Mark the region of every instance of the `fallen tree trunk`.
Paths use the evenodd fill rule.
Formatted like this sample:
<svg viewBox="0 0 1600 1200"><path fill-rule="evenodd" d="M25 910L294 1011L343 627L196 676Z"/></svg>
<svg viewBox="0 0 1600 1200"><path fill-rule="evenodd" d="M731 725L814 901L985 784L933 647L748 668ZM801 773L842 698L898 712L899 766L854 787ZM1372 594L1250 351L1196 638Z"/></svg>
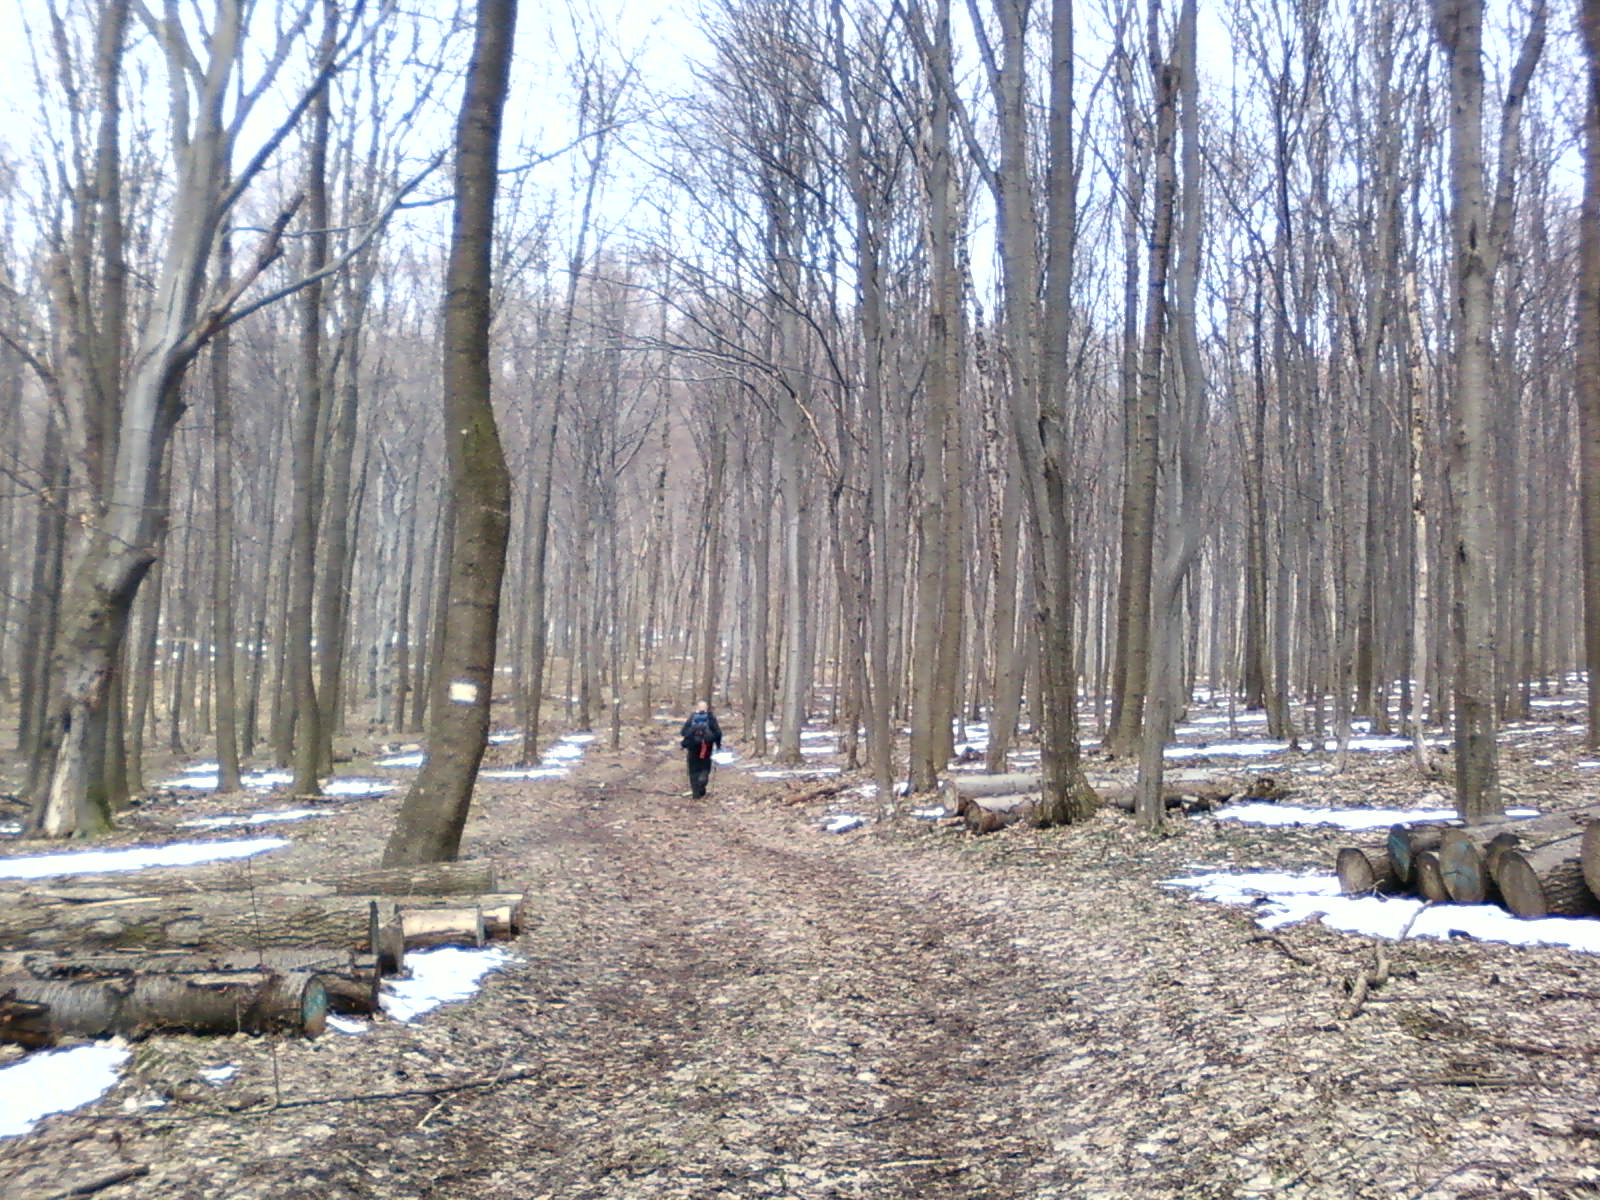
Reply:
<svg viewBox="0 0 1600 1200"><path fill-rule="evenodd" d="M1339 880L1341 894L1354 896L1395 894L1404 890L1404 885L1395 877L1387 856L1381 849L1369 851L1356 847L1346 847L1339 850L1336 857L1336 874Z"/></svg>
<svg viewBox="0 0 1600 1200"><path fill-rule="evenodd" d="M1518 916L1529 918L1588 915L1600 909L1585 882L1581 857L1583 836L1562 838L1539 847L1506 849L1499 857L1495 879L1508 909Z"/></svg>
<svg viewBox="0 0 1600 1200"><path fill-rule="evenodd" d="M88 954L53 951L17 951L0 954L0 976L28 976L43 981L146 974L177 975L229 972L269 971L281 974L315 974L323 980L331 1012L367 1015L377 1011L381 973L376 956L338 948L276 948L259 950L176 951L116 951Z"/></svg>
<svg viewBox="0 0 1600 1200"><path fill-rule="evenodd" d="M429 895L465 896L497 892L495 866L488 860L470 860L354 872L332 880L338 894L400 896Z"/></svg>
<svg viewBox="0 0 1600 1200"><path fill-rule="evenodd" d="M255 895L226 900L219 895L182 900L171 896L140 897L132 900L68 905L11 905L0 907L0 945L21 948L141 949L303 947L334 946L377 955L384 973L398 972L404 949L399 924L389 917L379 921L377 902L356 898L312 899Z"/></svg>
<svg viewBox="0 0 1600 1200"><path fill-rule="evenodd" d="M61 980L40 980L27 976L0 977L0 1039L30 1046L47 1046L71 1036L140 1038L159 1031L216 1034L286 1032L316 1037L325 1028L329 1002L323 980L317 975L256 970L174 975L146 974Z"/></svg>
<svg viewBox="0 0 1600 1200"><path fill-rule="evenodd" d="M966 827L975 834L986 834L1030 819L1037 808L1039 798L1037 794L1015 794L968 798L966 807L961 814Z"/></svg>
<svg viewBox="0 0 1600 1200"><path fill-rule="evenodd" d="M1271 776L1229 774L1189 769L1178 769L1164 773L1162 791L1166 808L1184 807L1186 800L1215 801L1230 799L1276 800L1288 795ZM1010 773L993 775L950 775L940 782L940 794L946 806L958 815L966 816L973 801L982 798L1036 797L1041 789L1040 775L1028 773ZM1134 810L1135 783L1126 777L1090 777L1088 781L1102 801L1129 812Z"/></svg>
<svg viewBox="0 0 1600 1200"><path fill-rule="evenodd" d="M486 860L429 864L412 867L365 870L341 874L284 880L271 877L260 864L243 859L188 867L179 872L169 868L153 868L120 874L111 890L131 895L191 896L246 891L268 891L312 897L331 895L356 896L451 896L497 892L495 864ZM76 885L69 882L52 885L50 890L77 891L97 890L102 886L96 876L95 882Z"/></svg>

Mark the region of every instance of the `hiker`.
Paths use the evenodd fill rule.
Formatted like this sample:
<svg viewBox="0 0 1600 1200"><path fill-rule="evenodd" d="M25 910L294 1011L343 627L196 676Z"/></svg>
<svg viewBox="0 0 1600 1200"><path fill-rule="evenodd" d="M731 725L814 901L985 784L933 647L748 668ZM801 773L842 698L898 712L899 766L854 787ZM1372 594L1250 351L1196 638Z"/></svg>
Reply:
<svg viewBox="0 0 1600 1200"><path fill-rule="evenodd" d="M713 763L712 754L721 747L722 733L708 703L702 701L697 709L685 722L680 732L681 744L685 751L692 796L699 799L705 796Z"/></svg>

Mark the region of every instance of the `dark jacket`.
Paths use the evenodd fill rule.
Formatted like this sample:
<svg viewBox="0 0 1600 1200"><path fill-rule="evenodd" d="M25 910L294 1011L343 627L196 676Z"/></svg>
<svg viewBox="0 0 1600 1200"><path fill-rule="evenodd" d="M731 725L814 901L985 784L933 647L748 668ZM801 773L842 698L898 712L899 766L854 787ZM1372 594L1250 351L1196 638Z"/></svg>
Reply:
<svg viewBox="0 0 1600 1200"><path fill-rule="evenodd" d="M698 741L691 741L691 729L695 719L700 713L691 715L684 723L680 731L680 743L684 749L690 750L698 749ZM712 747L719 750L722 743L722 733L719 725L714 715L707 710L700 710L708 719Z"/></svg>

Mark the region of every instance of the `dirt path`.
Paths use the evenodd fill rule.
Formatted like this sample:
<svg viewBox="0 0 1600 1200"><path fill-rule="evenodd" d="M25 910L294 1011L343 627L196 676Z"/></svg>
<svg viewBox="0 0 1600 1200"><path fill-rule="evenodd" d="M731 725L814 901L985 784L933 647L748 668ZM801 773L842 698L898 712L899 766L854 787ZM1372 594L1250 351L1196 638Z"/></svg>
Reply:
<svg viewBox="0 0 1600 1200"><path fill-rule="evenodd" d="M1252 835L1201 827L1154 845L1112 815L1070 834L1017 831L978 841L929 831L832 837L736 770L718 773L708 802L687 800L676 757L595 754L575 778L486 794L467 838L534 895L534 916L510 966L474 997L406 1027L380 1021L367 1035L297 1042L157 1040L142 1048L138 1080L169 1093L163 1109L118 1117L115 1094L95 1118L60 1118L0 1149L0 1193L29 1197L120 1162L146 1165L150 1173L101 1196L454 1198L488 1200L676 1197L1073 1198L1600 1196L1600 1157L1580 1124L1594 1109L1594 966L1566 952L1451 945L1407 946L1386 996L1353 1022L1337 1021L1341 980L1368 955L1361 940L1309 927L1263 942L1244 913L1195 903L1154 884L1197 856L1240 859L1258 852ZM387 828L373 806L328 847L345 854ZM226 1059L242 1070L225 1088L195 1092L195 1068ZM317 1102L258 1111L271 1098Z"/></svg>

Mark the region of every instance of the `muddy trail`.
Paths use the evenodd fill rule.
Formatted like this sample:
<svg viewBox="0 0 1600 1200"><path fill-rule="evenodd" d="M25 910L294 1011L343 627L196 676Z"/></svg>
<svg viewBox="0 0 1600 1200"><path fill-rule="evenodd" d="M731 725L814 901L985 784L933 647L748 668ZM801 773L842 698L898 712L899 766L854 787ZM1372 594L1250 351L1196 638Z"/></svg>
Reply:
<svg viewBox="0 0 1600 1200"><path fill-rule="evenodd" d="M474 996L408 1025L378 1020L366 1035L299 1040L160 1038L140 1045L130 1076L102 1102L0 1146L0 1193L26 1200L137 1168L140 1175L99 1189L102 1197L341 1197L518 1200L617 1197L1599 1197L1593 1020L1600 984L1590 959L1565 952L1449 942L1397 947L1393 980L1352 1020L1338 1017L1349 979L1371 959L1370 942L1310 925L1263 937L1245 911L1198 903L1158 884L1195 860L1293 868L1331 859L1329 835L1250 831L1197 821L1163 841L1136 834L1119 813L1070 831L1013 830L981 840L921 824L835 836L821 832L815 807L785 804L783 786L720 770L705 801L686 798L680 758L664 751L596 753L571 779L482 788L464 848L531 893L531 917L509 964ZM295 870L375 855L393 811L393 799L349 807L315 842L297 840ZM225 1060L241 1069L224 1087L195 1086L197 1070Z"/></svg>

